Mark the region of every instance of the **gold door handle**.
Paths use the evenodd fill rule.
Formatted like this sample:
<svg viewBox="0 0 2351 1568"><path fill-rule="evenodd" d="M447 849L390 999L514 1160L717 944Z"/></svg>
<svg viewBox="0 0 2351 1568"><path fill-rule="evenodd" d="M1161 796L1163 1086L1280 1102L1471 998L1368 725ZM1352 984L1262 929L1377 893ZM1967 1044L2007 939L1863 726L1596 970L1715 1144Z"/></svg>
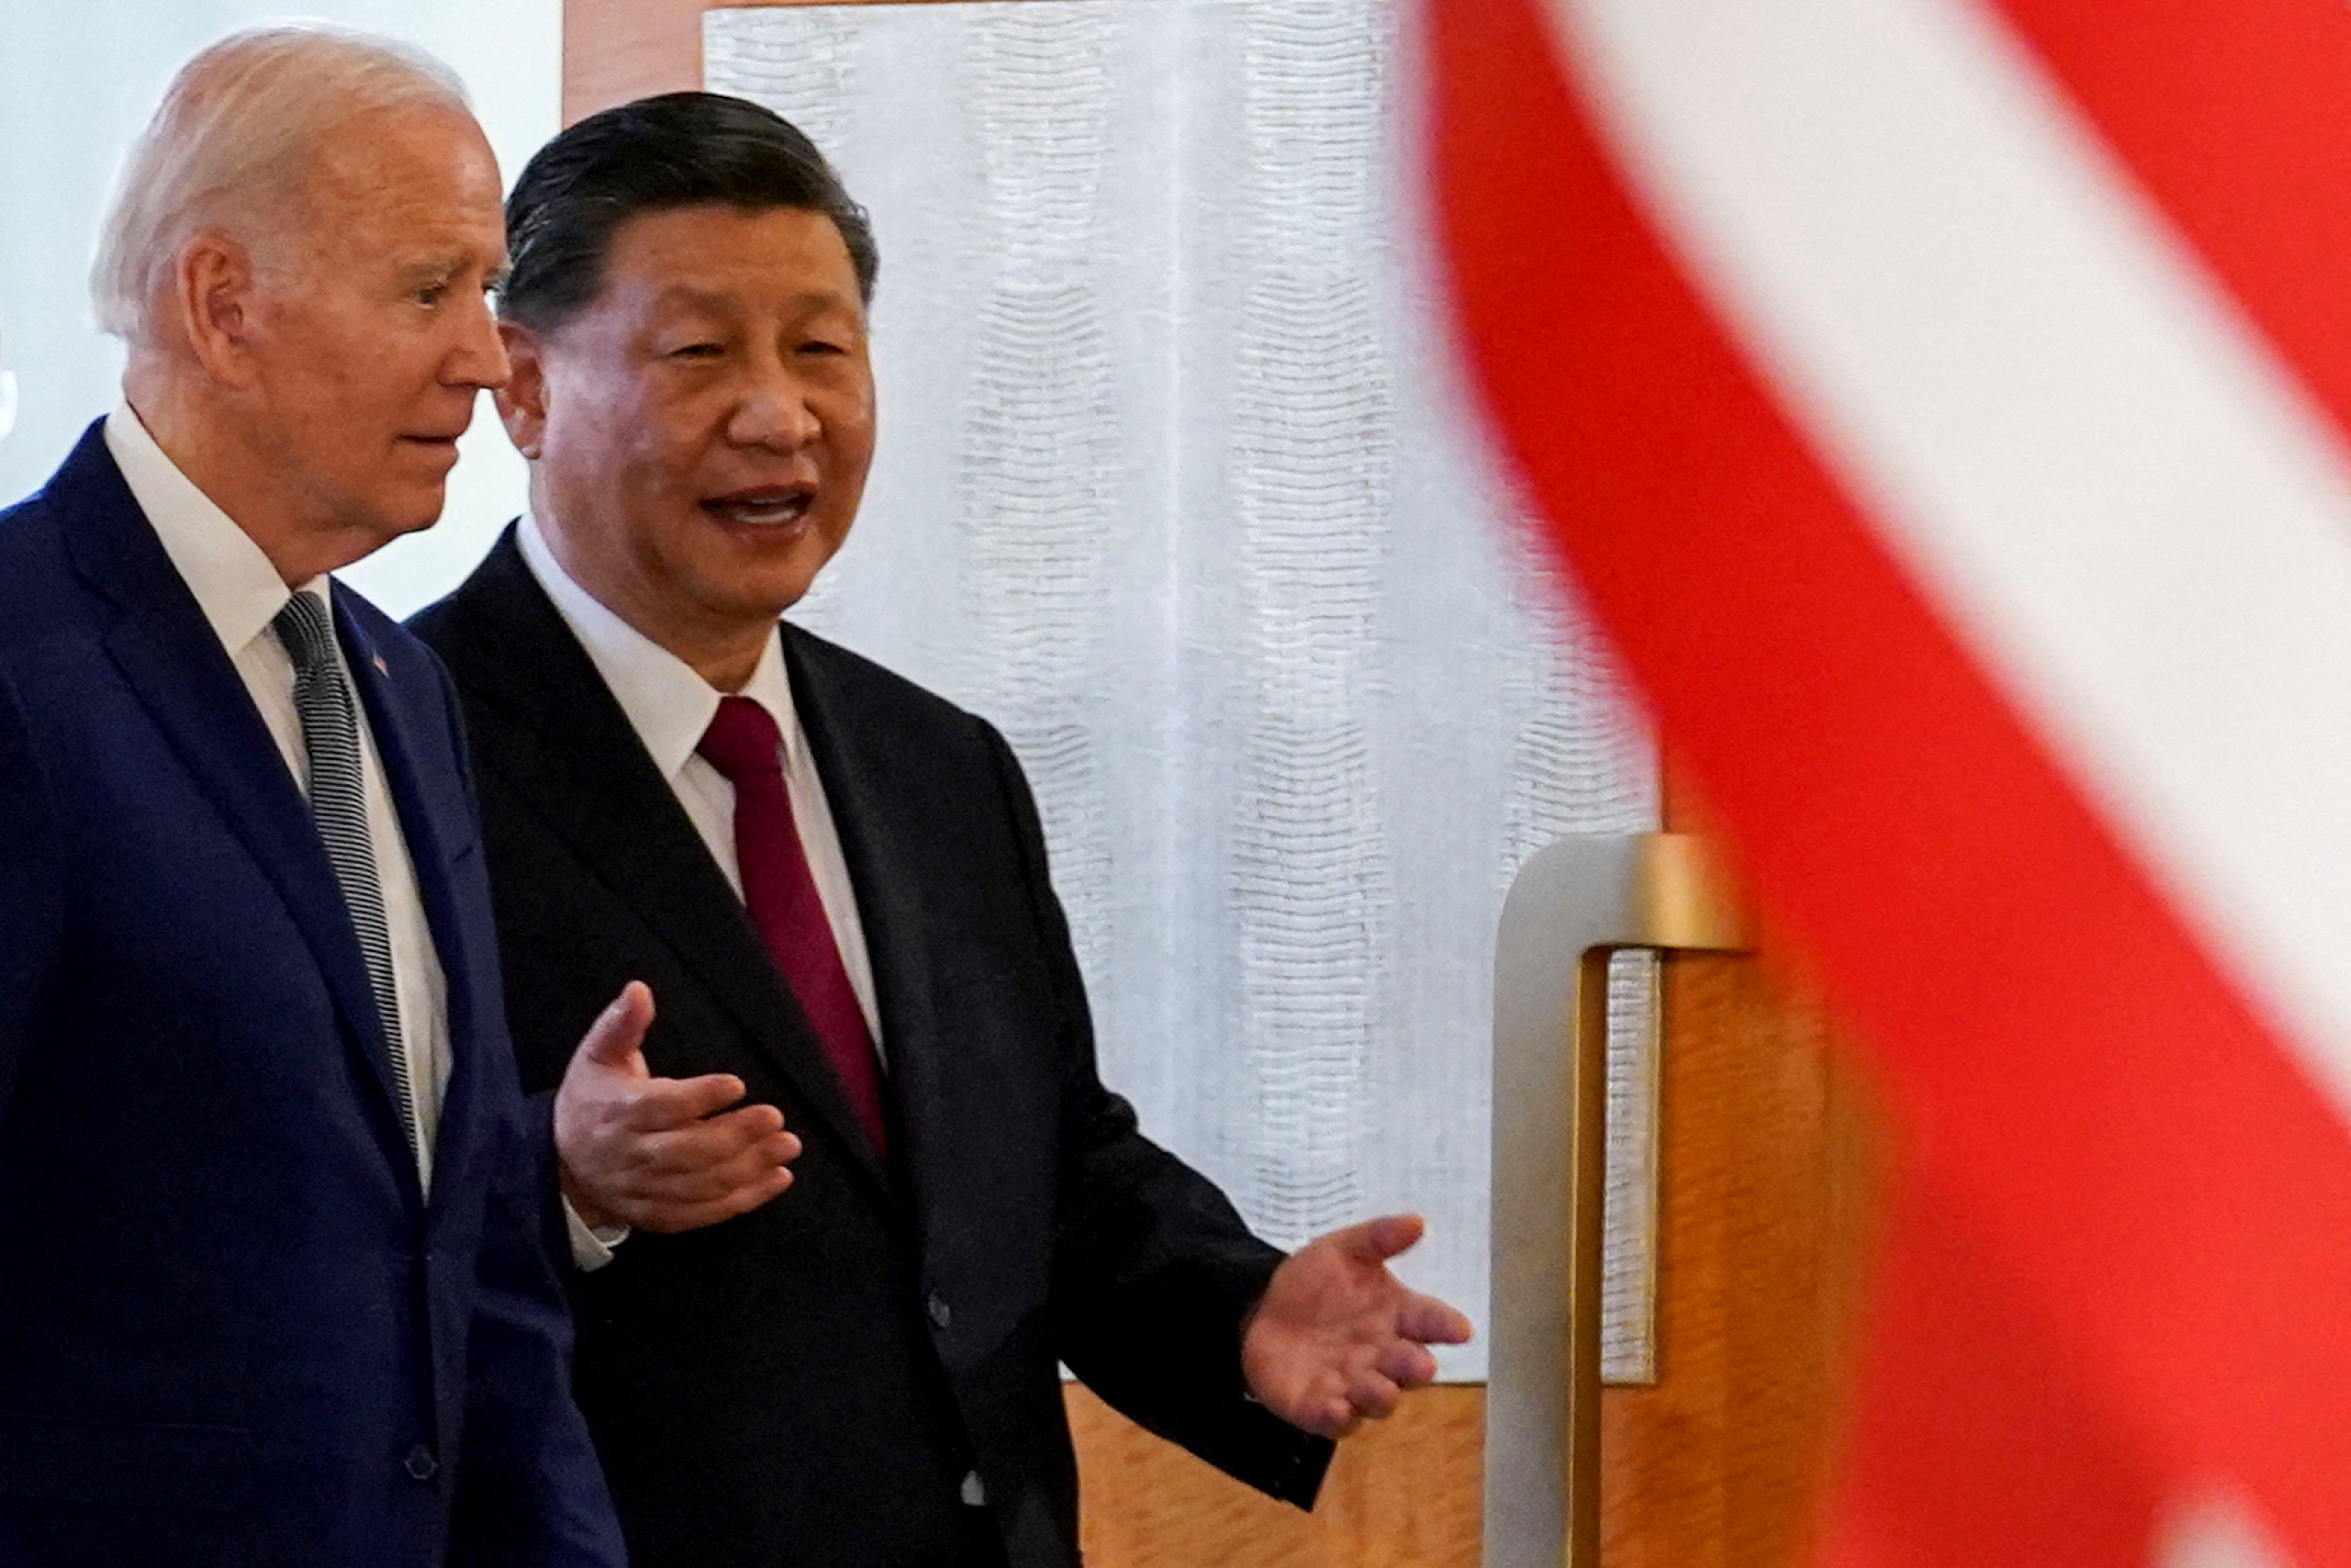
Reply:
<svg viewBox="0 0 2351 1568"><path fill-rule="evenodd" d="M1655 833L1563 838L1530 859L1512 883L1497 936L1493 1083L1492 1202L1484 1514L1486 1568L1599 1568L1600 1404L1607 1088L1607 958L1621 948L1729 951L1742 946L1742 936L1709 846L1695 836Z"/></svg>

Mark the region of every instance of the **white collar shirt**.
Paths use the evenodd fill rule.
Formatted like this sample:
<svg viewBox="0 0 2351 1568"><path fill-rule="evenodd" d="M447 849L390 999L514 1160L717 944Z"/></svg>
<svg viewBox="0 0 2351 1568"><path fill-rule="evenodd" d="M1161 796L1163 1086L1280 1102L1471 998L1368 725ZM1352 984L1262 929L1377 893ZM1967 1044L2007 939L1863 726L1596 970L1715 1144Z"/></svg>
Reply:
<svg viewBox="0 0 2351 1568"><path fill-rule="evenodd" d="M696 749L723 696L688 664L643 634L573 580L555 557L533 517L526 516L517 527L517 545L525 562L585 650L737 897L743 890L733 820L735 789ZM781 737L783 774L804 853L850 983L878 1051L883 1045L869 955L839 834L792 695L778 632L771 632L753 674L739 694L758 703L776 722Z"/></svg>
<svg viewBox="0 0 2351 1568"><path fill-rule="evenodd" d="M733 827L734 789L696 749L717 710L722 695L684 662L637 631L572 580L554 556L533 517L527 514L517 525L517 546L527 566L582 645L738 898L742 883ZM791 693L778 632L771 632L755 671L739 694L759 703L776 722L781 736L783 772L801 845L845 970L882 1061L887 1065L868 952L839 834ZM626 1228L592 1231L567 1202L564 1206L574 1260L585 1271L608 1265ZM975 1470L961 1482L961 1499L968 1505L984 1505L986 1492Z"/></svg>
<svg viewBox="0 0 2351 1568"><path fill-rule="evenodd" d="M127 486L248 691L298 788L307 790L307 758L294 692L295 672L291 657L270 628L292 594L256 542L172 462L126 401L120 401L105 421L104 440ZM394 999L418 1126L417 1157L421 1181L430 1186L434 1141L451 1065L445 983L397 811L361 698L352 692L364 759L365 808L372 852L381 886L394 974ZM331 607L332 580L323 575L300 587Z"/></svg>

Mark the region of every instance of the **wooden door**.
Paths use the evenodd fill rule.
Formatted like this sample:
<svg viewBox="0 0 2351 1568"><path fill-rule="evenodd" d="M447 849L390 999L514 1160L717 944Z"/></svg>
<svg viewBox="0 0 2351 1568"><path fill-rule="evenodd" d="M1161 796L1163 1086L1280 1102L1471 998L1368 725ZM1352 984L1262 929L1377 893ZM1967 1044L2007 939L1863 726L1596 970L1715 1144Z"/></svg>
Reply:
<svg viewBox="0 0 2351 1568"><path fill-rule="evenodd" d="M1604 1402L1604 1554L1609 1568L1762 1568L1796 1560L1822 1479L1860 1287L1874 1164L1872 1122L1860 1087L1812 1000L1780 977L1769 956L1666 958L1658 1385L1610 1391ZM1084 1481L1084 1551L1094 1568L1473 1568L1479 1563L1483 1388L1449 1385L1414 1395L1398 1415L1344 1443L1312 1516L1270 1501L1129 1423L1079 1386L1068 1395ZM645 94L700 87L702 0L565 0L564 121ZM1669 802L1668 827L1687 825ZM869 0L772 0L858 5Z"/></svg>

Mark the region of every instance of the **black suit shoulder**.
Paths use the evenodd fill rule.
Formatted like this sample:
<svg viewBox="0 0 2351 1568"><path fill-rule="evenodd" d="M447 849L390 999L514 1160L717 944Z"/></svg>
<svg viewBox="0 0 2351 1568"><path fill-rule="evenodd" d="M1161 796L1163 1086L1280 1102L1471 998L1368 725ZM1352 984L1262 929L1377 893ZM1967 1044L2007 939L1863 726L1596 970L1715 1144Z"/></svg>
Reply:
<svg viewBox="0 0 2351 1568"><path fill-rule="evenodd" d="M978 734L992 728L985 719L872 660L808 629L786 622L781 627L788 662L807 679L822 681L856 704L862 712L878 717L893 716L910 729Z"/></svg>
<svg viewBox="0 0 2351 1568"><path fill-rule="evenodd" d="M855 796L854 806L893 819L908 831L934 832L1012 830L1011 849L1033 881L1043 881L1042 842L1024 775L1008 743L991 722L872 660L805 629L785 622L781 630L798 713L831 791Z"/></svg>

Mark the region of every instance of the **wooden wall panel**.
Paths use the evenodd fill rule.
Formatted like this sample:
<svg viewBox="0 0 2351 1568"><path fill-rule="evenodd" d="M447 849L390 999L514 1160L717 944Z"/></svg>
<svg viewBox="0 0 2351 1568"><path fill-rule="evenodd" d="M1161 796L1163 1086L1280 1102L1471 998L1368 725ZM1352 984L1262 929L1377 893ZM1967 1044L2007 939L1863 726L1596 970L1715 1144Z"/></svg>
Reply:
<svg viewBox="0 0 2351 1568"><path fill-rule="evenodd" d="M661 92L698 89L702 84L700 14L710 7L702 0L563 0L561 121L567 126L597 110Z"/></svg>
<svg viewBox="0 0 2351 1568"><path fill-rule="evenodd" d="M1604 1398L1604 1555L1610 1568L1759 1568L1797 1561L1824 1475L1858 1316L1878 1156L1874 1113L1847 1052L1834 1047L1817 1007L1784 998L1761 960L1678 957L1667 961L1664 1006L1669 1040L1664 1071L1660 1284L1660 1383L1653 1388L1611 1390Z"/></svg>
<svg viewBox="0 0 2351 1568"><path fill-rule="evenodd" d="M1677 956L1667 961L1660 1385L1609 1391L1604 1400L1604 1551L1608 1568L1765 1568L1798 1561L1823 1483L1861 1296L1879 1151L1868 1097L1813 1005L1783 998L1759 960ZM1373 1425L1342 1446L1322 1503L1311 1517L1266 1500L1127 1422L1081 1388L1069 1395L1086 1492L1085 1552L1095 1568L1478 1568L1483 1390L1445 1386L1415 1395L1391 1422Z"/></svg>
<svg viewBox="0 0 2351 1568"><path fill-rule="evenodd" d="M925 0L563 0L562 124L568 125L599 110L657 93L695 89L702 85L700 17L703 11L735 5L764 5L920 3Z"/></svg>
<svg viewBox="0 0 2351 1568"><path fill-rule="evenodd" d="M1071 1385L1067 1398L1080 1454L1083 1503L1081 1542L1090 1568L1478 1568L1483 1389L1476 1386L1441 1386L1417 1392L1386 1422L1371 1424L1341 1446L1316 1511L1311 1516L1255 1491L1130 1423L1081 1386Z"/></svg>

